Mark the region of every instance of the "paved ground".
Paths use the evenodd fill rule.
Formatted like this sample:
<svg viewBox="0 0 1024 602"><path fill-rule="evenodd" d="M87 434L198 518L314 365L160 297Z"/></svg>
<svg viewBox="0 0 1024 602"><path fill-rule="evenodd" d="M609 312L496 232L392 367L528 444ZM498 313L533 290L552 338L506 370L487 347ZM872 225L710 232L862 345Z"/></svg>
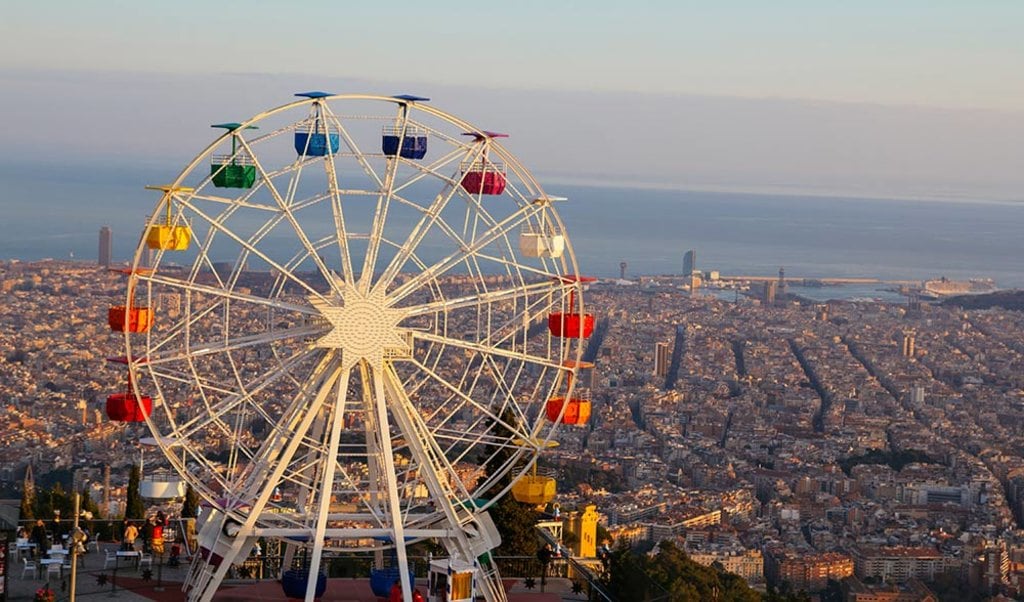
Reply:
<svg viewBox="0 0 1024 602"><path fill-rule="evenodd" d="M113 566L105 567L105 551L118 549L118 543L101 543L99 552L91 550L82 557L84 566L80 566L77 572L76 599L85 602L111 599L120 602L178 602L186 599L180 587L188 567L187 561L177 568L155 564L148 576L129 561L122 560L115 570ZM23 575L23 564L11 558L9 566L8 601L31 601L37 589L47 585L55 592L58 602L69 598L70 576L66 569L62 576L53 575L48 578L45 569L36 576ZM538 592L539 584L529 590L522 579L507 579L510 602L556 602L574 600L586 600L585 596L573 595L569 579L548 579L545 595ZM252 582L246 581L223 586L214 599L221 602L268 600L284 600L279 584L275 581ZM322 599L343 602L373 602L380 600L370 593L368 579L330 579L328 594Z"/></svg>

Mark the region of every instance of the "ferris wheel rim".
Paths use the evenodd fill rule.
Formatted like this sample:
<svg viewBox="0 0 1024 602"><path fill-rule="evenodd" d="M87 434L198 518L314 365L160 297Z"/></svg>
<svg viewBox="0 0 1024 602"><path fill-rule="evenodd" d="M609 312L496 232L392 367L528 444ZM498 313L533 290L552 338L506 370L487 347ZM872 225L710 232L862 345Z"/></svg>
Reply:
<svg viewBox="0 0 1024 602"><path fill-rule="evenodd" d="M305 99L286 104L258 115L244 122L243 126L254 124L270 116L303 106L323 102L354 100L386 101L396 105L410 104L391 97L371 95L333 95L320 99ZM526 186L527 192L533 191L538 199L543 200L547 198L540 186L529 172L510 153L497 143L489 142L489 151L499 155ZM187 177L197 169L204 161L212 155L215 149L231 136L231 132L226 132L215 140L189 163L176 179L173 186L180 187ZM418 104L416 108L471 131L482 132L483 131L451 115L427 106ZM566 260L569 267L566 273L578 273L576 258L569 241L566 236ZM155 358L153 366L145 366L129 363L129 371L151 370L159 364L159 358ZM555 220L557 231L565 232L565 228L558 213L552 210L547 214ZM132 274L130 278L132 282L142 283L153 280L156 276L146 276L139 274ZM537 443L521 447L519 455L529 454L537 449ZM140 245L133 261L133 269L139 267L143 247ZM495 502L502 495L507 493L510 485L492 499L484 509ZM129 359L131 356L131 342L126 332L126 347ZM500 234L507 240L514 230L509 228ZM276 305L281 299L262 299L269 305ZM576 345L576 360L582 353L582 345ZM553 364L549 368L564 371L565 366ZM133 384L138 395L139 378L133 378ZM504 473L509 474L516 470L510 463ZM286 264L281 274L293 274L294 270L287 269ZM147 424L152 432L157 433L147 416ZM190 193L189 198L199 197L198 193ZM582 312L582 296L578 294L580 306ZM430 312L431 310L422 308L416 311ZM529 464L522 468L521 473L529 468ZM234 294L233 286L229 292ZM297 311L296 306L289 308ZM188 469L182 464L182 470ZM144 357L149 358L149 353ZM554 433L552 428L549 433Z"/></svg>

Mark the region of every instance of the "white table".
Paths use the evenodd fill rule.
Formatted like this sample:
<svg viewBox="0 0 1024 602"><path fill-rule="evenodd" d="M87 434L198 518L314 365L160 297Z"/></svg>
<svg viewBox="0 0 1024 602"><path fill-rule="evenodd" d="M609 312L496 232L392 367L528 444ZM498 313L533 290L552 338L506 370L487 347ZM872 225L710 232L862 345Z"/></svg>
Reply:
<svg viewBox="0 0 1024 602"><path fill-rule="evenodd" d="M48 573L48 566L56 564L60 569L60 575L63 579L63 558L48 558L46 559L41 559L39 563L41 567L46 567Z"/></svg>
<svg viewBox="0 0 1024 602"><path fill-rule="evenodd" d="M46 552L50 558L57 558L61 559L69 553L69 551L62 548L51 548Z"/></svg>

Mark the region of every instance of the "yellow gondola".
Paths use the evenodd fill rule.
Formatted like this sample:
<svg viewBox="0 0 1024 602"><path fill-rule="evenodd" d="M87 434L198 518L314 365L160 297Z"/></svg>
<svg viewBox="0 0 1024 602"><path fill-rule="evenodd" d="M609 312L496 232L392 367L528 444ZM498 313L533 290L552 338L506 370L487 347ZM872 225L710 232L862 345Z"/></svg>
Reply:
<svg viewBox="0 0 1024 602"><path fill-rule="evenodd" d="M556 482L554 478L534 475L520 477L512 486L512 493L514 498L519 502L538 506L546 504L554 499L556 492Z"/></svg>
<svg viewBox="0 0 1024 602"><path fill-rule="evenodd" d="M171 211L171 196L177 192L192 192L192 188L165 186L147 186L146 189L163 191L165 195L162 202L166 204L166 210L165 223L151 225L146 236L146 244L148 248L156 250L181 251L188 249L192 237L191 228L187 225L173 225Z"/></svg>

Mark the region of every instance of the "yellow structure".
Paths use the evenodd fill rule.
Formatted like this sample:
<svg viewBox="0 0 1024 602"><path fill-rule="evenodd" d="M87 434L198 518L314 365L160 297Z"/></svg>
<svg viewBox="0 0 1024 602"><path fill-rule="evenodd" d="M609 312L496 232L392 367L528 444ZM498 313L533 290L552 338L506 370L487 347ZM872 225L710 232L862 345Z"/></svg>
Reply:
<svg viewBox="0 0 1024 602"><path fill-rule="evenodd" d="M156 250L186 250L189 246L191 238L191 229L187 226L153 225L148 232L146 239L146 243L148 248Z"/></svg>
<svg viewBox="0 0 1024 602"><path fill-rule="evenodd" d="M556 484L555 479L543 476L530 475L521 477L513 484L512 491L513 497L519 502L534 505L544 505L554 499L556 492Z"/></svg>
<svg viewBox="0 0 1024 602"><path fill-rule="evenodd" d="M568 544L575 558L596 558L597 544L596 538L599 515L595 505L587 505L582 512L578 511L570 513L568 528L575 538Z"/></svg>

